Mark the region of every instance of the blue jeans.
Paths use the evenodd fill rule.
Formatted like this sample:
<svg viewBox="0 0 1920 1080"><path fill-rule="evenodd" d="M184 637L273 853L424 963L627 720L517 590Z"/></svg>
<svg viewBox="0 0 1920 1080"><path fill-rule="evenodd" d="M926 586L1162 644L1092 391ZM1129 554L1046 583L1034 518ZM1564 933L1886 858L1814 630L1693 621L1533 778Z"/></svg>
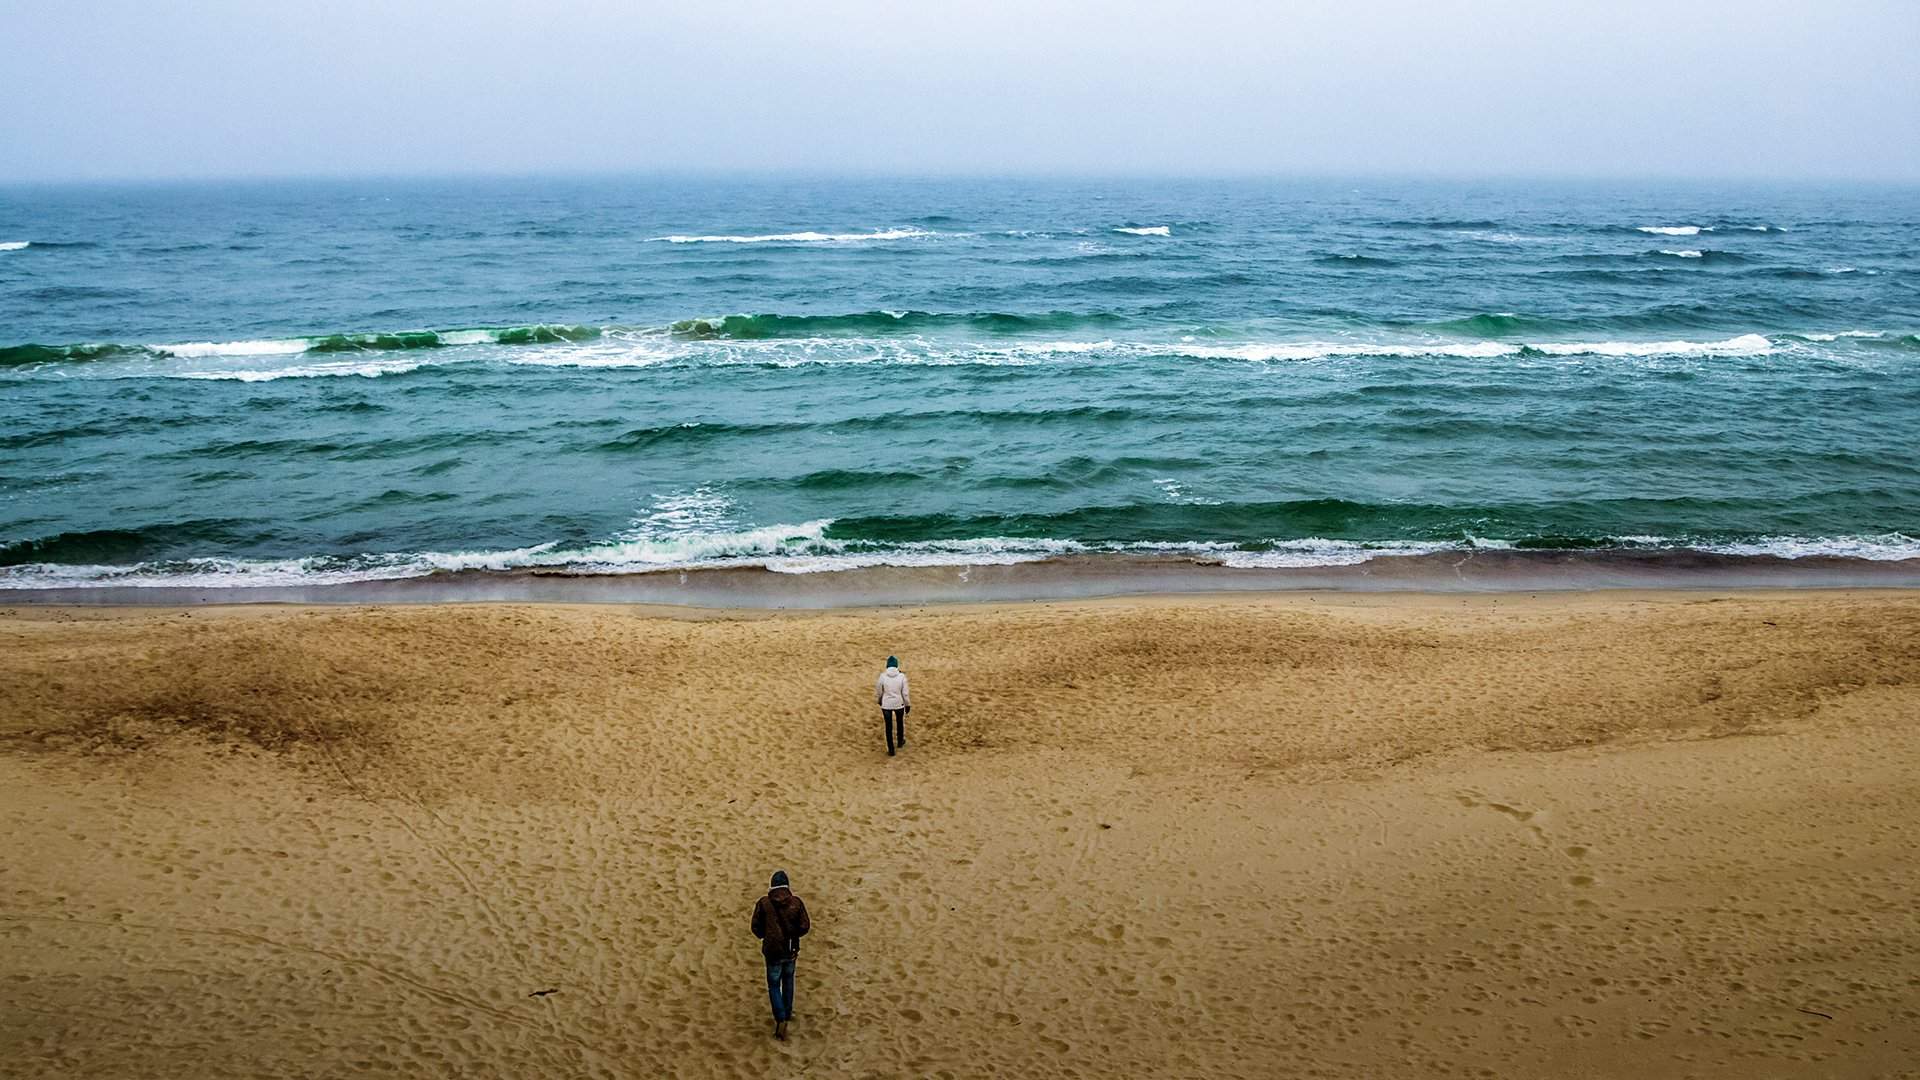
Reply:
<svg viewBox="0 0 1920 1080"><path fill-rule="evenodd" d="M767 961L766 967L769 997L774 1020L778 1022L790 1020L792 1015L796 961L792 959Z"/></svg>

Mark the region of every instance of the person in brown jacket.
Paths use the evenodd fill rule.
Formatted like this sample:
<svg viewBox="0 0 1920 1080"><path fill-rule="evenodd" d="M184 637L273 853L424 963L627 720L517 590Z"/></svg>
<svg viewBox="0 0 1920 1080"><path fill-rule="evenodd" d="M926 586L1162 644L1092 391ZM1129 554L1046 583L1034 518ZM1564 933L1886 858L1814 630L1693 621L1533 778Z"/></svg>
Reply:
<svg viewBox="0 0 1920 1080"><path fill-rule="evenodd" d="M756 902L750 926L755 937L761 939L766 968L769 997L775 1024L775 1037L784 1040L793 1009L796 961L801 939L810 931L810 923L805 904L790 890L788 876L784 870L778 870L772 875L770 891Z"/></svg>

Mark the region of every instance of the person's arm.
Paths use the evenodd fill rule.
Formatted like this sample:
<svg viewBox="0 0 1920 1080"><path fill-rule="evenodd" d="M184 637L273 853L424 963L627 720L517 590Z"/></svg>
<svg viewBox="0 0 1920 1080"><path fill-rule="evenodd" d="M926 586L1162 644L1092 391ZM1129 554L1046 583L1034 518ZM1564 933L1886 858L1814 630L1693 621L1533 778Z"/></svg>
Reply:
<svg viewBox="0 0 1920 1080"><path fill-rule="evenodd" d="M810 930L810 919L803 901L799 905L800 910L797 924L793 929L793 937L797 939L806 935Z"/></svg>
<svg viewBox="0 0 1920 1080"><path fill-rule="evenodd" d="M902 672L900 688L901 694L901 699L903 708L910 709L911 705L909 689L909 681L907 676Z"/></svg>
<svg viewBox="0 0 1920 1080"><path fill-rule="evenodd" d="M752 917L751 928L755 938L765 939L764 903L756 901Z"/></svg>
<svg viewBox="0 0 1920 1080"><path fill-rule="evenodd" d="M884 703L884 675L876 679L876 704Z"/></svg>

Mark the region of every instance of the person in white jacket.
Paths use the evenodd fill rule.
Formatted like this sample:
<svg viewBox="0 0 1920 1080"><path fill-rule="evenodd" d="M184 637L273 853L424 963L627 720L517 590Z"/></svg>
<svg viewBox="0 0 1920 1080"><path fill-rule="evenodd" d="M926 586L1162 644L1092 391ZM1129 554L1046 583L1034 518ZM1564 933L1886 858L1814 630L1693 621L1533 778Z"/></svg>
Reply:
<svg viewBox="0 0 1920 1080"><path fill-rule="evenodd" d="M904 720L911 707L907 676L901 671L897 657L888 656L885 669L876 682L876 698L883 713L889 757L895 754L896 745L905 748Z"/></svg>

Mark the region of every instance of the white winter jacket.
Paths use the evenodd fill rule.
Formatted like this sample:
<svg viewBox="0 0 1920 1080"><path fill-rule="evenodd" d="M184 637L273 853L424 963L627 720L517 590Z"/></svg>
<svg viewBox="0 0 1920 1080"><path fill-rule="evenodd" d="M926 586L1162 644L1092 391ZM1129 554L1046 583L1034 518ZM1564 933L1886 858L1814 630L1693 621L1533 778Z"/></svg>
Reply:
<svg viewBox="0 0 1920 1080"><path fill-rule="evenodd" d="M882 709L901 709L911 707L907 676L896 667L889 667L879 677L876 684L877 699Z"/></svg>

